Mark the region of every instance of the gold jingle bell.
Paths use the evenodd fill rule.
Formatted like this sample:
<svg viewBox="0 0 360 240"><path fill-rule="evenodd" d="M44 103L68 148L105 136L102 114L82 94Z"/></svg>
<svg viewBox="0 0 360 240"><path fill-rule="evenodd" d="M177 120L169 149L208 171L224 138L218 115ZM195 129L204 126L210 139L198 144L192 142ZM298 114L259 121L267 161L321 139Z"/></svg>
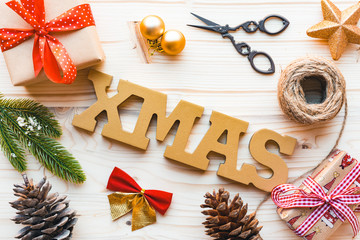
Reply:
<svg viewBox="0 0 360 240"><path fill-rule="evenodd" d="M179 31L177 30L167 30L163 35L161 41L161 46L164 52L169 55L176 55L178 54L184 49L186 42L184 35Z"/></svg>
<svg viewBox="0 0 360 240"><path fill-rule="evenodd" d="M147 39L151 40L155 40L159 38L164 34L165 30L165 25L162 19L159 17L155 15L151 15L147 16L141 21L140 26L140 31L143 36Z"/></svg>

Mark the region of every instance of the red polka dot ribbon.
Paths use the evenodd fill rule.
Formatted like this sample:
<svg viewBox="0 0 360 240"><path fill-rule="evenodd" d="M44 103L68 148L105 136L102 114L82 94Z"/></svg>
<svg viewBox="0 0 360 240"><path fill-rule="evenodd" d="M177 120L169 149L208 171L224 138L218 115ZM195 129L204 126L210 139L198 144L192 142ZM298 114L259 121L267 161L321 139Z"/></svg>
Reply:
<svg viewBox="0 0 360 240"><path fill-rule="evenodd" d="M56 83L70 84L75 80L77 73L77 69L65 48L58 39L50 35L51 32L61 32L72 31L95 25L91 9L89 4L83 4L75 7L69 10L57 17L45 23L45 12L43 0L21 0L21 4L15 0L5 3L29 24L34 28L28 30L20 29L14 29L4 28L0 29L1 50L5 51L15 47L32 37L34 34L33 60L35 76L39 74L42 68L44 68L45 73L50 80Z"/></svg>
<svg viewBox="0 0 360 240"><path fill-rule="evenodd" d="M282 184L273 188L271 195L272 199L277 206L283 208L312 207L318 207L293 231L299 236L303 237L321 218L327 212L332 209L340 220L343 221L348 220L352 227L355 237L359 231L359 222L354 212L348 205L360 204L360 193L359 195L360 188L358 187L349 188L360 175L360 165L358 162L352 169L332 191L326 194L323 189L313 178L309 177L303 182L304 186L311 192L309 193L291 184Z"/></svg>

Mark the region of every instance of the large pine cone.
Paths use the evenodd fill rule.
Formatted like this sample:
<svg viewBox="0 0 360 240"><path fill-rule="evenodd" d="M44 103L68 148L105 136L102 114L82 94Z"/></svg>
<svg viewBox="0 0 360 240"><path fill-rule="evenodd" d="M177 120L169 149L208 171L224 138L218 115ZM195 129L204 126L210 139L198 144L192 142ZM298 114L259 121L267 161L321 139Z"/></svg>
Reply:
<svg viewBox="0 0 360 240"><path fill-rule="evenodd" d="M31 178L30 182L24 173L23 176L25 184L20 185L16 184L14 190L15 194L19 199L10 203L12 207L18 210L17 214L12 220L17 224L27 225L14 237L24 240L49 240L53 239L58 240L63 240L70 239L73 228L77 221L75 217L75 211L69 208L69 201L65 200L67 196L59 196L59 193L48 194L51 189L51 184L44 178L35 186Z"/></svg>
<svg viewBox="0 0 360 240"><path fill-rule="evenodd" d="M258 220L255 218L256 212L246 216L248 206L247 204L243 205L243 202L238 193L230 203L229 199L230 195L229 192L224 190L224 188L220 188L218 192L213 191L213 195L209 192L205 194L205 204L201 204L201 208L212 208L201 212L205 215L209 215L204 223L203 223L207 229L205 233L218 240L226 239L235 240L262 240L262 239L259 233L263 226L258 227Z"/></svg>

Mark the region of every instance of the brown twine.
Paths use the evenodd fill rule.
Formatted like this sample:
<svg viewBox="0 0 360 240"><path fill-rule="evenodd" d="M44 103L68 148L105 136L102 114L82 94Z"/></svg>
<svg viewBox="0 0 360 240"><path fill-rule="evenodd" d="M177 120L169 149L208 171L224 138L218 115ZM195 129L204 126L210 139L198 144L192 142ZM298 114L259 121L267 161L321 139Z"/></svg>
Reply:
<svg viewBox="0 0 360 240"><path fill-rule="evenodd" d="M295 60L291 63L282 71L278 85L278 96L280 107L287 117L299 123L306 124L312 124L329 120L333 118L337 115L345 101L345 88L346 86L344 78L340 71L333 62L321 57L306 57ZM326 89L323 90L326 94L326 97L322 103L314 104L309 104L306 100L304 91L301 85L302 81L311 78L316 78L324 80L326 83Z"/></svg>
<svg viewBox="0 0 360 240"><path fill-rule="evenodd" d="M324 116L329 116L330 114L321 113L322 121L330 120L335 117L340 110L343 103L345 104L344 116L341 128L338 136L333 146L327 155L320 161L318 165L302 174L288 183L292 184L303 178L307 177L311 173L336 149L343 134L346 123L348 112L348 107L346 95L345 90L345 82L344 78L338 68L331 62L323 58L319 57L308 57L300 59L293 62L282 72L279 84L278 94L280 105L282 106L280 98L280 92L285 92L280 90L280 85L283 86L283 83L280 84L280 82L285 80L285 77L290 75L297 77L297 79L301 81L301 75L302 78L310 76L322 76L326 79L328 88L330 86L328 80L332 80L322 75L326 72L325 76L330 77L337 78L331 81L332 89L337 89L333 86L340 84L340 89L337 91L341 93L341 98L339 98L338 94L334 94L329 95L328 90L326 91L327 95L325 96L337 96L338 101L342 101L338 110L332 112L333 116L330 118L324 118ZM309 70L309 66L307 66L306 62L312 65L313 68L318 70L321 69L321 74L307 74L302 70L295 66L297 65L306 66ZM255 211L258 211L263 204L271 198L271 193L268 193L258 205ZM302 88L299 83L297 87L296 87L302 96L304 101L306 102L304 94ZM297 119L291 115L289 118L299 122ZM319 64L318 66L313 66L315 62ZM334 108L339 106L339 103L335 106L332 104ZM310 124L314 122L300 122ZM326 99L322 104L327 100L331 102L330 99ZM320 105L318 104L311 104L312 105ZM329 66L327 69L325 65ZM291 104L287 104L288 107ZM306 114L302 115L306 117ZM297 73L294 71L297 70ZM308 107L310 104L307 104Z"/></svg>

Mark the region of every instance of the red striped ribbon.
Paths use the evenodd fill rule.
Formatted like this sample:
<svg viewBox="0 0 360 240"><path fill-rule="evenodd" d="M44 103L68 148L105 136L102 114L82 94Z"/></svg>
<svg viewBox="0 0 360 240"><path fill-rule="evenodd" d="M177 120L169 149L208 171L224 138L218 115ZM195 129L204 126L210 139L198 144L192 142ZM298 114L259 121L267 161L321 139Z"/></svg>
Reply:
<svg viewBox="0 0 360 240"><path fill-rule="evenodd" d="M332 209L340 220L343 221L348 220L351 225L355 237L359 231L359 222L352 209L347 205L360 204L360 194L356 194L360 189L359 187L349 188L360 175L360 165L358 162L352 169L332 191L326 194L323 189L313 178L309 177L303 182L306 188L310 190L310 194L301 189L291 184L282 184L275 187L272 191L271 195L272 199L277 206L282 208L311 207L317 207L305 220L301 225L297 227L294 231L297 235L303 237L321 218L328 211Z"/></svg>
<svg viewBox="0 0 360 240"><path fill-rule="evenodd" d="M57 17L45 23L45 17L44 0L21 0L21 4L13 0L5 3L29 24L34 29L14 29L4 28L0 29L0 40L1 50L5 51L15 47L22 43L34 35L33 60L35 76L37 76L43 67L48 78L52 81L58 83L70 84L75 80L77 73L77 69L62 43L56 38L50 35L51 32L61 32L72 31L95 25L91 9L89 4L83 4L75 7L69 10Z"/></svg>

